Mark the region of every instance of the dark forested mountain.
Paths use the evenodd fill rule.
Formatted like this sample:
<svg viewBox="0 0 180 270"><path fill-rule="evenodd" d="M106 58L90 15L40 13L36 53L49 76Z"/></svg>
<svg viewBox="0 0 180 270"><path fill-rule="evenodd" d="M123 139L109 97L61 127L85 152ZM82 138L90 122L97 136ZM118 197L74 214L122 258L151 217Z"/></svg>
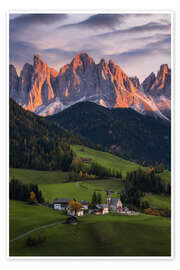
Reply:
<svg viewBox="0 0 180 270"><path fill-rule="evenodd" d="M163 162L167 168L170 168L170 160L171 130L170 123L161 119L156 119L152 117L143 115L138 113L132 109L124 108L109 109L90 102L81 102L72 106L57 114L47 117L49 120L57 122L65 128L81 135L91 140L93 143L102 145L118 155L132 160L147 161L153 164L157 162Z"/></svg>
<svg viewBox="0 0 180 270"><path fill-rule="evenodd" d="M68 170L71 163L73 155L70 148L70 143L82 143L83 140L79 137L59 126L59 124L50 122L46 119L38 116L31 112L25 110L16 103L10 98L10 163L10 167L24 168L43 169L47 170L56 169Z"/></svg>

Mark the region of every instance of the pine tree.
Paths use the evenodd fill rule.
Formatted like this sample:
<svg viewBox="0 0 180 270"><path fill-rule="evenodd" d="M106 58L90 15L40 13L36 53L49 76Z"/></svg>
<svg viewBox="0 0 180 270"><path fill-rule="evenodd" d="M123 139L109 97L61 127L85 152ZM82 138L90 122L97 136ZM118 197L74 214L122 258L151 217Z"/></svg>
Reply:
<svg viewBox="0 0 180 270"><path fill-rule="evenodd" d="M96 192L93 192L92 199L92 205L96 205L97 201L97 199Z"/></svg>
<svg viewBox="0 0 180 270"><path fill-rule="evenodd" d="M96 200L97 198L97 203L100 204L101 204L102 200L101 195L101 193L97 193L97 197Z"/></svg>

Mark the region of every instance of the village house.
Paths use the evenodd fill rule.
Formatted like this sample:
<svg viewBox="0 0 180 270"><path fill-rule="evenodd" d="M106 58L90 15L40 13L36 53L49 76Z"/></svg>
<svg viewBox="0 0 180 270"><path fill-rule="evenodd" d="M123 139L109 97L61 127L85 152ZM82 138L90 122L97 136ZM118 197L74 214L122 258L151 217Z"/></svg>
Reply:
<svg viewBox="0 0 180 270"><path fill-rule="evenodd" d="M88 210L89 202L87 201L78 201L82 204L82 208L85 210Z"/></svg>
<svg viewBox="0 0 180 270"><path fill-rule="evenodd" d="M68 208L67 210L67 214L73 216L79 216L77 217L82 216L84 215L84 209L82 208L79 210L75 212L76 211L71 208Z"/></svg>
<svg viewBox="0 0 180 270"><path fill-rule="evenodd" d="M97 215L101 215L108 214L109 213L109 209L108 204L98 204L97 206L96 204L95 213Z"/></svg>
<svg viewBox="0 0 180 270"><path fill-rule="evenodd" d="M56 198L55 200L54 198L53 205L53 209L56 210L60 211L62 210L66 210L68 215L75 216L75 215L79 216L83 216L84 214L88 212L88 210L89 202L87 201L78 201L81 203L82 207L80 210L75 213L75 211L74 210L70 208L69 203L71 199L65 198Z"/></svg>
<svg viewBox="0 0 180 270"><path fill-rule="evenodd" d="M91 163L92 161L92 159L90 158L84 158L80 157L80 160L84 163Z"/></svg>
<svg viewBox="0 0 180 270"><path fill-rule="evenodd" d="M56 210L67 210L67 207L68 209L70 199L64 198L56 198L55 200L54 198L53 205L53 209Z"/></svg>

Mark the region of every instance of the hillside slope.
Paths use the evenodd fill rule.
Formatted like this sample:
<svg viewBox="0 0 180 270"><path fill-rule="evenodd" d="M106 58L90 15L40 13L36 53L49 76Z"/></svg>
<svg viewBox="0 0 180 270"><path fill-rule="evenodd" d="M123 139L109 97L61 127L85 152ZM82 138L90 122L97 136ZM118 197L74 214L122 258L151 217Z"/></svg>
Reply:
<svg viewBox="0 0 180 270"><path fill-rule="evenodd" d="M143 161L154 164L156 162L163 162L167 168L170 168L170 157L171 127L169 122L158 119L148 116L142 115L131 109L123 108L109 109L90 102L81 102L72 106L57 114L47 117L47 119L60 124L65 128L81 135L87 138L96 144L99 144L109 149L114 153L122 157L134 160Z"/></svg>
<svg viewBox="0 0 180 270"><path fill-rule="evenodd" d="M25 110L17 104L11 99L10 100L10 144L10 167L19 168L41 169L44 170L58 169L67 170L71 163L72 159L72 152L70 148L70 143L82 143L82 139L79 137L59 126L59 124L50 122L43 118L38 116L31 112Z"/></svg>

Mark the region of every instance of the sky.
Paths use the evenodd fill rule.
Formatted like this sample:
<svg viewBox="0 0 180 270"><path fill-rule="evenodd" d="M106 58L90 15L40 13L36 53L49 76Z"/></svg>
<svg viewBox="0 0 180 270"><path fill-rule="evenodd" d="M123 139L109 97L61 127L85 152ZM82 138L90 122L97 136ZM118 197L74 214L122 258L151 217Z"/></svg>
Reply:
<svg viewBox="0 0 180 270"><path fill-rule="evenodd" d="M9 45L10 63L15 65L19 74L25 62L32 63L34 54L39 54L42 60L58 71L64 65L70 63L75 56L80 52L84 52L91 56L97 64L103 58L108 62L110 58L123 69L128 76L137 76L141 82L152 72L157 73L161 64L167 64L171 68L171 18L170 14L146 13L127 13L115 14L117 13L91 14L64 14L60 13L56 14L35 13L31 14L10 14L9 21Z"/></svg>

